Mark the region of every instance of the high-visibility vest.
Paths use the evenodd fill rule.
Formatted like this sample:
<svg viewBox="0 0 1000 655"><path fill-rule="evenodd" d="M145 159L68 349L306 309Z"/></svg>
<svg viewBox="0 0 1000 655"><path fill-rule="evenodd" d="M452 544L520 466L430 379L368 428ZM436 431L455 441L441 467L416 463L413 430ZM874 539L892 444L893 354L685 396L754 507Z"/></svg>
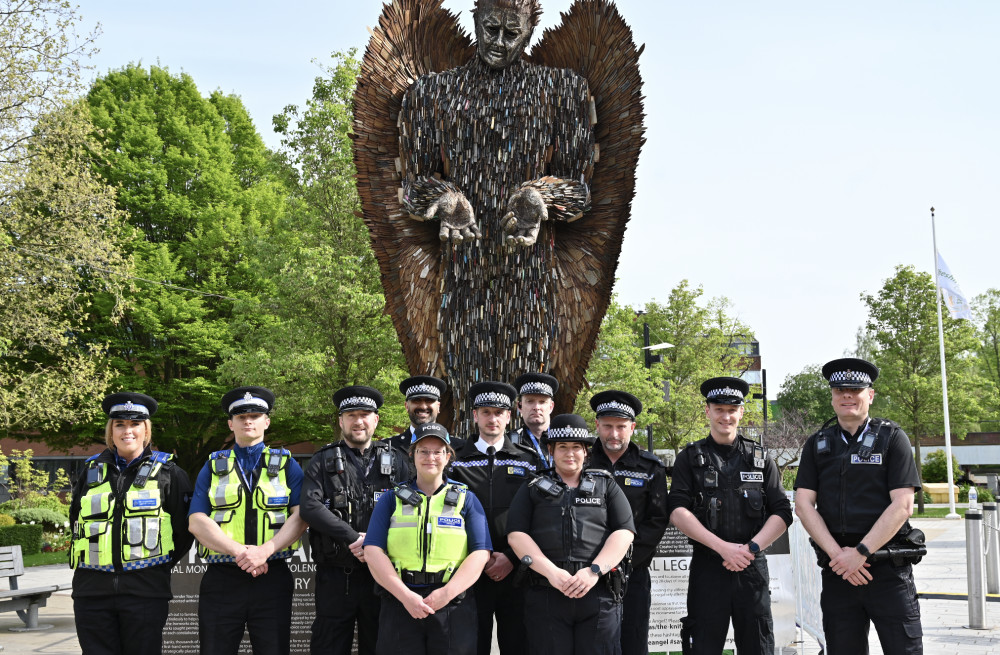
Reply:
<svg viewBox="0 0 1000 655"><path fill-rule="evenodd" d="M425 574L440 574L440 582L447 582L468 555L468 539L464 518L461 514L468 490L466 486L458 483L449 483L445 490L430 497L420 495L421 501L417 507L397 498L395 510L391 516L387 542L387 554L397 571L405 579L404 572L417 572Z"/></svg>
<svg viewBox="0 0 1000 655"><path fill-rule="evenodd" d="M108 463L97 461L100 455L92 457L86 461L87 490L80 502L80 511L74 529L74 538L70 555L71 567L112 572L118 566L124 571L136 570L168 563L173 549L172 526L169 513L164 510L162 489L158 477L163 465L173 459L172 455L155 450L145 461L141 462L133 482L121 498L117 498L108 476Z"/></svg>
<svg viewBox="0 0 1000 655"><path fill-rule="evenodd" d="M225 535L241 544L252 545L262 545L278 533L290 514L290 488L287 481L287 469L291 456L288 450L264 447L261 457L262 468L256 485L250 494L240 475L234 450L215 451L210 457L211 483L208 492L211 509L210 517L222 530ZM199 543L198 554L211 563L235 561L233 556L213 551ZM284 550L276 552L270 556L269 560L289 558L301 543L297 541ZM252 535L246 533L248 523L256 526Z"/></svg>

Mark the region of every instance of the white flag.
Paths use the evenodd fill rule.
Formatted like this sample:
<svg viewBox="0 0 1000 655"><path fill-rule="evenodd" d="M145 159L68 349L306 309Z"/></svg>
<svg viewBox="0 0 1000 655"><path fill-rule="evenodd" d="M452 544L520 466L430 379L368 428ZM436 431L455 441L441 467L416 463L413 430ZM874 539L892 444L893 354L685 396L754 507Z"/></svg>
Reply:
<svg viewBox="0 0 1000 655"><path fill-rule="evenodd" d="M960 288L958 283L939 253L937 254L938 280L943 300L952 318L957 319L972 319L971 308Z"/></svg>

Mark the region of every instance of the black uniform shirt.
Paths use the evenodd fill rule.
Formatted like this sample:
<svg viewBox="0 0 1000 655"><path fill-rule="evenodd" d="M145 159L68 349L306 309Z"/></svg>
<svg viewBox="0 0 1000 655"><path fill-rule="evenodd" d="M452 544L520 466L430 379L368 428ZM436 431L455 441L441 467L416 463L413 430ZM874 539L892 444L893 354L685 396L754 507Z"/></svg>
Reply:
<svg viewBox="0 0 1000 655"><path fill-rule="evenodd" d="M639 567L648 566L669 523L669 514L667 510L667 500L668 490L664 465L656 456L638 447L634 442L630 442L626 450L613 465L603 450L602 445L599 441L594 444L589 467L608 470L624 493L632 510L634 522L637 532L633 547L633 565Z"/></svg>
<svg viewBox="0 0 1000 655"><path fill-rule="evenodd" d="M817 495L817 509L833 536L855 543L852 539L866 534L891 503L890 490L911 487L919 491L921 487L908 437L897 424L873 418L858 437L844 433L836 423L812 435L804 446L794 488L812 489ZM865 432L871 429L881 432L871 457L865 459L858 454ZM817 440L824 435L831 451L822 455L818 453Z"/></svg>
<svg viewBox="0 0 1000 655"><path fill-rule="evenodd" d="M192 487L187 472L171 461L163 465L156 478L160 491L166 519L170 521L174 548L171 562L138 570L123 572L118 564L115 572L105 572L92 569L77 568L74 572L72 597L77 598L115 595L120 594L151 598L172 598L170 583L170 571L174 564L187 556L193 542L193 537L188 530L188 512L192 491ZM117 468L114 451L107 449L98 456L97 462L107 464L108 481L115 496L116 516L122 516L124 496L132 484L142 462L149 458L151 451L148 447L121 472ZM70 525L74 526L79 516L82 498L87 492L86 471L75 483L70 510Z"/></svg>
<svg viewBox="0 0 1000 655"><path fill-rule="evenodd" d="M456 455L455 461L451 465L449 477L467 485L480 501L487 515L493 550L505 554L513 564L518 559L507 543L508 510L516 493L540 468L538 457L532 450L513 444L506 435L501 445L492 457L481 452L476 446L479 438L475 436L466 441Z"/></svg>

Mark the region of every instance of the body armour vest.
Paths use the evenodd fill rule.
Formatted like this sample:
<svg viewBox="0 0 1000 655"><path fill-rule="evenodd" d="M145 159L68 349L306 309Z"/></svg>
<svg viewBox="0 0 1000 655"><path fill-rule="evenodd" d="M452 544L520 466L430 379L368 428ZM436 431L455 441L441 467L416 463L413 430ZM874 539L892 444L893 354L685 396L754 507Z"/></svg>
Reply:
<svg viewBox="0 0 1000 655"><path fill-rule="evenodd" d="M264 447L260 461L262 465L257 483L252 489L248 485L251 480L244 481L238 469L235 452L231 450L216 451L210 457L211 481L208 492L211 509L210 517L222 530L225 535L242 544L249 545L261 545L273 537L283 526L290 512L290 488L287 482L287 469L291 456L287 450ZM211 563L235 561L233 556L213 551L199 543L198 554ZM300 546L297 540L286 549L272 554L269 560L286 559Z"/></svg>
<svg viewBox="0 0 1000 655"><path fill-rule="evenodd" d="M559 494L547 485L544 489L535 481L528 486L534 507L529 534L546 557L559 565L569 562L590 563L597 557L609 533L607 498L608 486L615 483L608 473L602 470L585 470L582 475L579 486L575 488L567 487L554 473L551 477L562 490Z"/></svg>
<svg viewBox="0 0 1000 655"><path fill-rule="evenodd" d="M402 578L405 572L416 572L439 576L439 582L446 583L468 555L468 539L464 518L461 514L468 490L466 486L458 483L448 483L446 489L428 497L421 494L407 495L419 504L413 504L397 496L395 510L391 516L387 542L387 555Z"/></svg>
<svg viewBox="0 0 1000 655"><path fill-rule="evenodd" d="M695 514L705 527L724 540L736 543L746 543L763 525L766 515L766 497L763 491L764 481L765 453L762 447L739 435L731 455L724 460L716 448L704 439L691 444L689 454L697 492L695 507Z"/></svg>
<svg viewBox="0 0 1000 655"><path fill-rule="evenodd" d="M161 468L174 457L169 454L156 451L145 461L141 463L132 484L123 494L116 495L108 475L108 463L96 461L99 456L92 457L86 461L87 491L81 499L79 515L74 530L74 537L70 555L71 567L113 572L117 566L126 571L135 570L168 563L173 546L170 516L163 509L164 500L158 478Z"/></svg>

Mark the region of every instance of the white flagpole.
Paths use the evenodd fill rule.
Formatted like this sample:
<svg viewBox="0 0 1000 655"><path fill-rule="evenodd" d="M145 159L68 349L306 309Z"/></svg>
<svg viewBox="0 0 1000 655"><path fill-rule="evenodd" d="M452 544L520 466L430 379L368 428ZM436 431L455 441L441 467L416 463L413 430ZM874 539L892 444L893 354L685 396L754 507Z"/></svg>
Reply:
<svg viewBox="0 0 1000 655"><path fill-rule="evenodd" d="M932 226L932 236L934 251L934 280L937 303L937 314L943 397L945 448L949 506L950 510L945 518L956 519L960 518L956 511L954 493L954 483L952 465L952 457L949 410L945 357L945 349L943 333L942 306L942 292L939 284L938 273L938 252L936 246L936 231L934 211L933 206L931 210Z"/></svg>

